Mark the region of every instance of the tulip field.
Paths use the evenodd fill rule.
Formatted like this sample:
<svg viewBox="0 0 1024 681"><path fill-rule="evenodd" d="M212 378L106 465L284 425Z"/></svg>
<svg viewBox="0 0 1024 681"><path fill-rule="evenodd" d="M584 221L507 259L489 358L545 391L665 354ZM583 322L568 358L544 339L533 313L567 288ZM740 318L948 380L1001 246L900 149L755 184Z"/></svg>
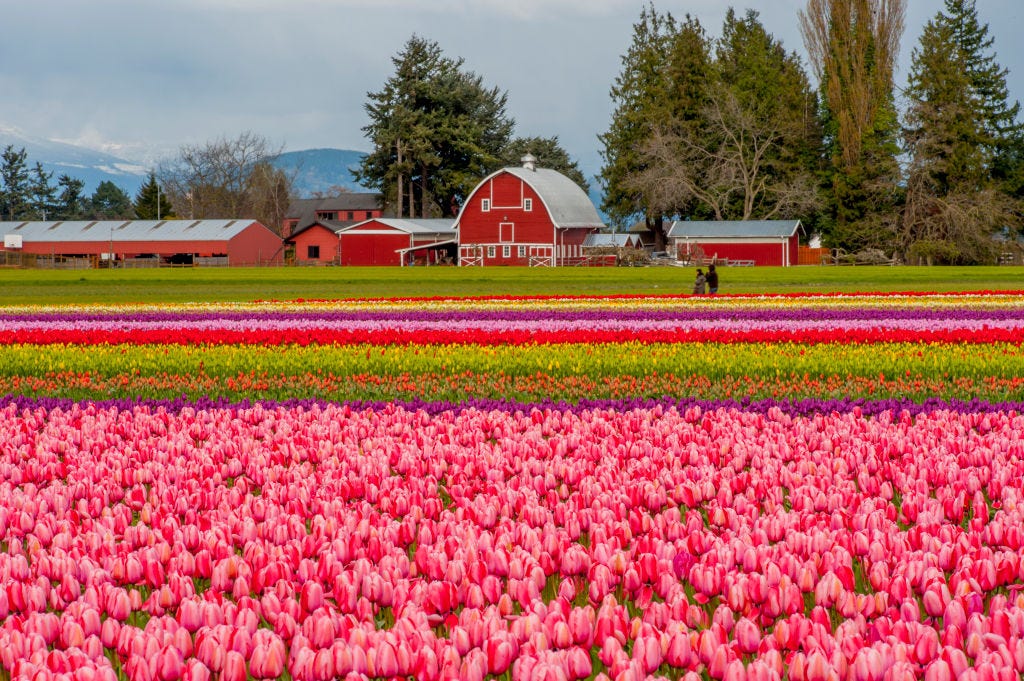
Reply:
<svg viewBox="0 0 1024 681"><path fill-rule="evenodd" d="M148 304L26 305L0 309L0 679L116 680L383 679L874 681L1022 678L1024 660L1024 294L988 291L965 293L503 296Z"/></svg>

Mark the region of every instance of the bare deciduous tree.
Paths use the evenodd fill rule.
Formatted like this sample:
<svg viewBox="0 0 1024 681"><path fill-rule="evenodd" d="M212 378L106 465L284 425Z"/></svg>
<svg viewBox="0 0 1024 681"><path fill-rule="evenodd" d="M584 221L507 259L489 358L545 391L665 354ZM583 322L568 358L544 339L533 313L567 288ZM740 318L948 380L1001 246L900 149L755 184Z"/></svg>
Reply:
<svg viewBox="0 0 1024 681"><path fill-rule="evenodd" d="M819 201L814 179L807 171L783 173L774 172L777 155L786 136L784 118L766 119L744 107L732 92L725 90L711 93L703 115L704 124L698 129L657 127L639 152L644 161L643 168L626 182L632 190L645 192L654 209L670 214L680 205L695 199L708 207L717 219L770 219L801 214L815 208Z"/></svg>
<svg viewBox="0 0 1024 681"><path fill-rule="evenodd" d="M1010 198L992 188L974 192L955 191L939 197L934 191L917 185L928 181L922 173L911 177L907 195L907 203L904 211L903 238L908 258L924 264L994 264L997 254L997 247L991 236L999 227L1004 226L1012 215Z"/></svg>
<svg viewBox="0 0 1024 681"><path fill-rule="evenodd" d="M160 169L161 183L170 198L176 214L197 219L234 218L255 219L274 231L279 230L291 199L293 178L271 163L282 149L272 149L266 138L251 132L245 132L234 139L222 138L200 145L188 145L181 147L178 157Z"/></svg>
<svg viewBox="0 0 1024 681"><path fill-rule="evenodd" d="M842 161L845 167L853 167L859 162L865 138L875 131L878 115L882 112L892 93L894 72L904 25L907 0L808 0L807 9L799 12L800 29L809 55L811 66L823 90L827 106L835 120Z"/></svg>

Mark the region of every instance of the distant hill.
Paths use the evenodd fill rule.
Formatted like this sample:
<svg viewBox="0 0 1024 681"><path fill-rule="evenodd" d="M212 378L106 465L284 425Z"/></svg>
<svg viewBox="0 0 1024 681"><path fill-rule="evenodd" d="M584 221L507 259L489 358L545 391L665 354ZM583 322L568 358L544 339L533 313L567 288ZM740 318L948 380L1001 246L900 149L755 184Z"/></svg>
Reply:
<svg viewBox="0 0 1024 681"><path fill-rule="evenodd" d="M63 173L84 182L84 194L91 194L102 181L111 181L133 198L146 179L149 170L143 165L103 152L67 143L28 136L16 130L0 126L0 152L9 145L16 150L26 149L28 168L33 169L38 161L47 172L54 173L51 182L54 186Z"/></svg>
<svg viewBox="0 0 1024 681"><path fill-rule="evenodd" d="M147 178L150 167L141 162L130 161L110 153L58 141L31 137L0 124L0 152L10 144L17 150L25 148L30 169L39 161L47 172L53 172L53 185L61 174L65 174L83 181L85 194L91 194L102 181L111 181L133 198ZM318 192L329 195L336 186L354 192L373 191L361 186L352 174L366 154L360 151L328 148L284 152L275 158L273 165L294 175L294 189L300 197L307 198ZM596 182L592 179L590 197L600 211L601 194Z"/></svg>
<svg viewBox="0 0 1024 681"><path fill-rule="evenodd" d="M294 176L294 189L300 197L307 198L318 192L328 194L335 187L341 187L350 191L360 192L370 191L357 183L352 172L359 164L366 153L358 151L326 148L286 152L281 154L273 161L275 166Z"/></svg>

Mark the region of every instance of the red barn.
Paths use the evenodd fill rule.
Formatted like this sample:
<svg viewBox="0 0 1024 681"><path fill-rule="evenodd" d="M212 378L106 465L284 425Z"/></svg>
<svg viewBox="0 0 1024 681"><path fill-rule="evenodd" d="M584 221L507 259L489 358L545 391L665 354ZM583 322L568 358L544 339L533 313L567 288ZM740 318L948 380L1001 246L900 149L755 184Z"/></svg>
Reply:
<svg viewBox="0 0 1024 681"><path fill-rule="evenodd" d="M167 264L265 265L283 263L283 245L280 237L257 220L219 220L105 221L1 222L0 231L4 236L4 250L15 250L40 257L102 261L132 261L135 266Z"/></svg>
<svg viewBox="0 0 1024 681"><path fill-rule="evenodd" d="M338 234L340 242L340 261L342 265L361 266L396 266L410 264L436 264L453 259L456 241L452 219L375 218L343 228Z"/></svg>
<svg viewBox="0 0 1024 681"><path fill-rule="evenodd" d="M673 246L675 257L679 260L690 260L693 252L700 251L706 260L735 264L771 266L790 266L798 263L799 232L803 229L799 220L762 220L758 221L674 221L668 232L668 237Z"/></svg>
<svg viewBox="0 0 1024 681"><path fill-rule="evenodd" d="M459 264L464 266L515 265L551 266L577 264L584 260L583 244L588 234L600 231L604 226L593 204L583 189L566 176L554 170L536 167L532 156L526 155L523 166L502 169L485 178L469 195L456 220L455 227L458 233Z"/></svg>
<svg viewBox="0 0 1024 681"><path fill-rule="evenodd" d="M382 194L367 192L343 193L334 197L295 200L290 204L287 212L282 221L281 232L285 237L290 237L318 222L339 223L346 225L380 216L382 212Z"/></svg>

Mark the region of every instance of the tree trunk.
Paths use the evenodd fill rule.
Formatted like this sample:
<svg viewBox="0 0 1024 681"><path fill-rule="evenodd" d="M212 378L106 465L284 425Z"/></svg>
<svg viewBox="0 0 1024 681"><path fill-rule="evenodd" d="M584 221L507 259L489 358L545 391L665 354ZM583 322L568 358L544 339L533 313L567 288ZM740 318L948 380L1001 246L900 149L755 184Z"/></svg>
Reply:
<svg viewBox="0 0 1024 681"><path fill-rule="evenodd" d="M421 170L421 217L425 220L428 216L427 188L428 184L427 175L427 168L425 164L423 164Z"/></svg>
<svg viewBox="0 0 1024 681"><path fill-rule="evenodd" d="M397 175L397 196L396 217L403 218L404 182L403 174L400 170ZM397 164L400 168L403 161L401 140L396 140L396 154Z"/></svg>
<svg viewBox="0 0 1024 681"><path fill-rule="evenodd" d="M646 222L648 229L652 232L654 239L654 252L667 251L667 241L664 229L664 219L660 216L653 216L647 215Z"/></svg>

